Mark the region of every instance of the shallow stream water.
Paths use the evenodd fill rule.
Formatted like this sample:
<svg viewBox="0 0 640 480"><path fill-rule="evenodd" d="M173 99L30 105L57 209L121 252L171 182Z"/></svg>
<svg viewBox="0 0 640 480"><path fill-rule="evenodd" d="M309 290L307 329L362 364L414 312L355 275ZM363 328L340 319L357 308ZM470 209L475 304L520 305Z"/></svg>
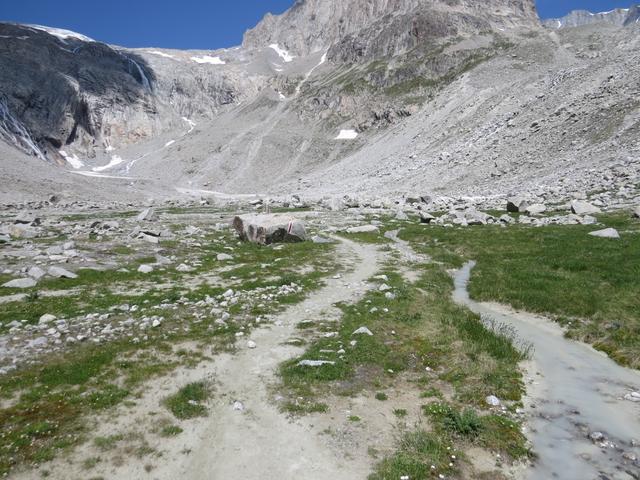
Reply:
<svg viewBox="0 0 640 480"><path fill-rule="evenodd" d="M528 417L526 434L539 458L525 477L529 480L547 480L554 479L571 480L640 479L640 464L633 456L640 458L640 405L623 397L640 390L640 373L620 366L606 356L587 345L566 339L557 324L543 317L526 313L516 312L505 306L475 302L470 299L467 288L474 262L470 262L455 274L455 301L487 319L512 326L520 339L533 345L532 361L527 369L527 395L525 406Z"/></svg>

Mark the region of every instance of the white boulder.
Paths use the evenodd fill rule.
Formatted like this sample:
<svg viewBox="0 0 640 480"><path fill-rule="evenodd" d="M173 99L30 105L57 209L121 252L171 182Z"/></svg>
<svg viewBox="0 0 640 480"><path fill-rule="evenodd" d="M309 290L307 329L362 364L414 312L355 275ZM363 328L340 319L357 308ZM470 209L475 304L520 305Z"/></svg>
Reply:
<svg viewBox="0 0 640 480"><path fill-rule="evenodd" d="M598 231L590 232L589 235L600 238L616 239L620 239L620 236L617 230L613 228L608 228L606 229L600 230Z"/></svg>

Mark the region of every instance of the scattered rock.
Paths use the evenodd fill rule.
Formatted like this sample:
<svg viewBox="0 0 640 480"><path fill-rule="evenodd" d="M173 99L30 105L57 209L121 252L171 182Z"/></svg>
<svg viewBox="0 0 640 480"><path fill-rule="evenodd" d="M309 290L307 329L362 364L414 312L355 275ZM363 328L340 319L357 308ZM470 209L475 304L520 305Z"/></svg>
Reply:
<svg viewBox="0 0 640 480"><path fill-rule="evenodd" d="M347 229L346 232L350 234L365 233L377 233L379 232L379 228L377 226L373 225L363 225L365 226L352 227Z"/></svg>
<svg viewBox="0 0 640 480"><path fill-rule="evenodd" d="M313 243L318 244L324 244L335 243L331 239L320 236L315 236L311 239Z"/></svg>
<svg viewBox="0 0 640 480"><path fill-rule="evenodd" d="M257 348L257 344L254 341L250 340L247 342L247 346L249 349L253 349Z"/></svg>
<svg viewBox="0 0 640 480"><path fill-rule="evenodd" d="M601 238L616 239L620 239L620 236L617 230L613 228L609 228L601 230L588 233L590 234L588 235Z"/></svg>
<svg viewBox="0 0 640 480"><path fill-rule="evenodd" d="M67 270L60 267L54 266L50 267L49 266L48 273L49 275L56 278L60 278L75 279L79 277L74 273L70 272Z"/></svg>
<svg viewBox="0 0 640 480"><path fill-rule="evenodd" d="M633 216L636 218L640 218L640 206L636 206L633 212Z"/></svg>
<svg viewBox="0 0 640 480"><path fill-rule="evenodd" d="M426 212L420 212L420 222L424 224L429 224L434 220L437 218Z"/></svg>
<svg viewBox="0 0 640 480"><path fill-rule="evenodd" d="M536 216L534 215L539 215L547 211L547 207L543 204L534 204L527 207L526 206L525 212L529 215Z"/></svg>
<svg viewBox="0 0 640 480"><path fill-rule="evenodd" d="M143 221L153 221L157 219L157 217L153 208L148 208L144 210L136 217L136 220L140 222Z"/></svg>
<svg viewBox="0 0 640 480"><path fill-rule="evenodd" d="M507 200L507 211L514 213L524 213L529 205L527 201L524 197L514 197Z"/></svg>
<svg viewBox="0 0 640 480"><path fill-rule="evenodd" d="M15 217L14 223L17 224L36 226L41 225L41 219L35 216L35 214L26 212L22 212Z"/></svg>
<svg viewBox="0 0 640 480"><path fill-rule="evenodd" d="M585 201L580 200L576 200L571 202L571 210L573 214L580 215L591 215L601 213L601 209Z"/></svg>
<svg viewBox="0 0 640 480"><path fill-rule="evenodd" d="M485 400L488 406L489 405L495 407L500 406L501 404L501 402L499 398L493 395L489 395L491 396L487 396Z"/></svg>
<svg viewBox="0 0 640 480"><path fill-rule="evenodd" d="M364 335L373 336L373 333L366 327L364 326L359 328L352 333L352 335Z"/></svg>
<svg viewBox="0 0 640 480"><path fill-rule="evenodd" d="M41 316L39 320L39 324L42 325L50 323L56 320L57 318L56 316L49 314L45 314Z"/></svg>
<svg viewBox="0 0 640 480"><path fill-rule="evenodd" d="M224 261L228 261L233 260L233 256L230 255L225 253L221 253L217 255L217 260L220 262Z"/></svg>
<svg viewBox="0 0 640 480"><path fill-rule="evenodd" d="M640 403L640 392L633 392L629 394L625 394L624 399L632 402Z"/></svg>
<svg viewBox="0 0 640 480"><path fill-rule="evenodd" d="M141 273L145 274L152 273L154 270L153 266L149 265L140 265L137 270L140 274Z"/></svg>
<svg viewBox="0 0 640 480"><path fill-rule="evenodd" d="M235 401L233 405L233 410L236 411L244 411L245 408L243 403L240 401Z"/></svg>
<svg viewBox="0 0 640 480"><path fill-rule="evenodd" d="M29 269L27 273L29 277L34 278L32 279L38 280L45 276L46 272L38 266L34 266Z"/></svg>
<svg viewBox="0 0 640 480"><path fill-rule="evenodd" d="M18 279L12 280L2 285L2 287L7 288L16 288L23 289L35 287L37 284L36 280L29 278L22 278Z"/></svg>

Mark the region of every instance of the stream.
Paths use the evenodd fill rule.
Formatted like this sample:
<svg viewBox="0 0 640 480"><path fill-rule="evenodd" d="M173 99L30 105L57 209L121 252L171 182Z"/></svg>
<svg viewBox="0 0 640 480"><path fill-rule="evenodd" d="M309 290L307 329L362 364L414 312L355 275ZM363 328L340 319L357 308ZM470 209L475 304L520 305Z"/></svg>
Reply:
<svg viewBox="0 0 640 480"><path fill-rule="evenodd" d="M528 480L547 480L551 479L572 480L613 480L640 479L640 402L633 401L632 393L640 391L640 373L620 366L603 354L584 344L566 339L559 325L541 316L514 311L506 306L476 302L470 299L467 288L474 262L470 262L455 274L455 301L487 319L512 326L521 340L531 343L534 349L526 374L527 393L525 408L528 417L526 433L538 458L524 477Z"/></svg>

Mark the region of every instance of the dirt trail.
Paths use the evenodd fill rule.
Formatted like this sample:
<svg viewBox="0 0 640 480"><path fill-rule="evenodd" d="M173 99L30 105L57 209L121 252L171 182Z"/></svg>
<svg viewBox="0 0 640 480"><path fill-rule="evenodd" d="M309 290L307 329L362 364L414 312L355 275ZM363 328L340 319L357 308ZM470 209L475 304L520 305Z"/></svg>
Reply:
<svg viewBox="0 0 640 480"><path fill-rule="evenodd" d="M467 286L474 263L469 263L455 275L455 300L479 314L514 327L521 339L532 343L535 349L528 369L526 408L529 418L529 430L527 434L540 458L533 469L528 472L526 478L533 480L619 479L640 479L640 465L632 456L640 457L640 404L624 399L625 395L640 390L640 373L620 366L604 355L587 345L565 339L561 328L551 320L535 315L516 311L501 305L478 303L469 298ZM604 435L602 439L595 438L596 431Z"/></svg>
<svg viewBox="0 0 640 480"><path fill-rule="evenodd" d="M292 307L277 317L275 327L256 330L249 338L258 345L254 350L245 349L234 355L223 355L216 359L214 376L217 392L224 392L228 399L213 408L208 419L193 433L197 437L188 442L194 446L193 451L178 464L160 465L154 472L154 478L216 479L239 478L244 480L259 479L343 479L366 478L371 466L368 458L347 459L332 452L307 420L292 421L279 412L268 391L269 385L274 382L278 364L302 352L299 348L283 345L285 341L296 334L296 323L318 320L322 317L340 315L333 303L344 301L354 301L367 290L366 280L376 273L381 257L375 247L342 240L336 252L343 259L352 259L352 271L340 279L330 279L326 286L301 303ZM234 401L241 401L244 407L243 411L233 410Z"/></svg>

